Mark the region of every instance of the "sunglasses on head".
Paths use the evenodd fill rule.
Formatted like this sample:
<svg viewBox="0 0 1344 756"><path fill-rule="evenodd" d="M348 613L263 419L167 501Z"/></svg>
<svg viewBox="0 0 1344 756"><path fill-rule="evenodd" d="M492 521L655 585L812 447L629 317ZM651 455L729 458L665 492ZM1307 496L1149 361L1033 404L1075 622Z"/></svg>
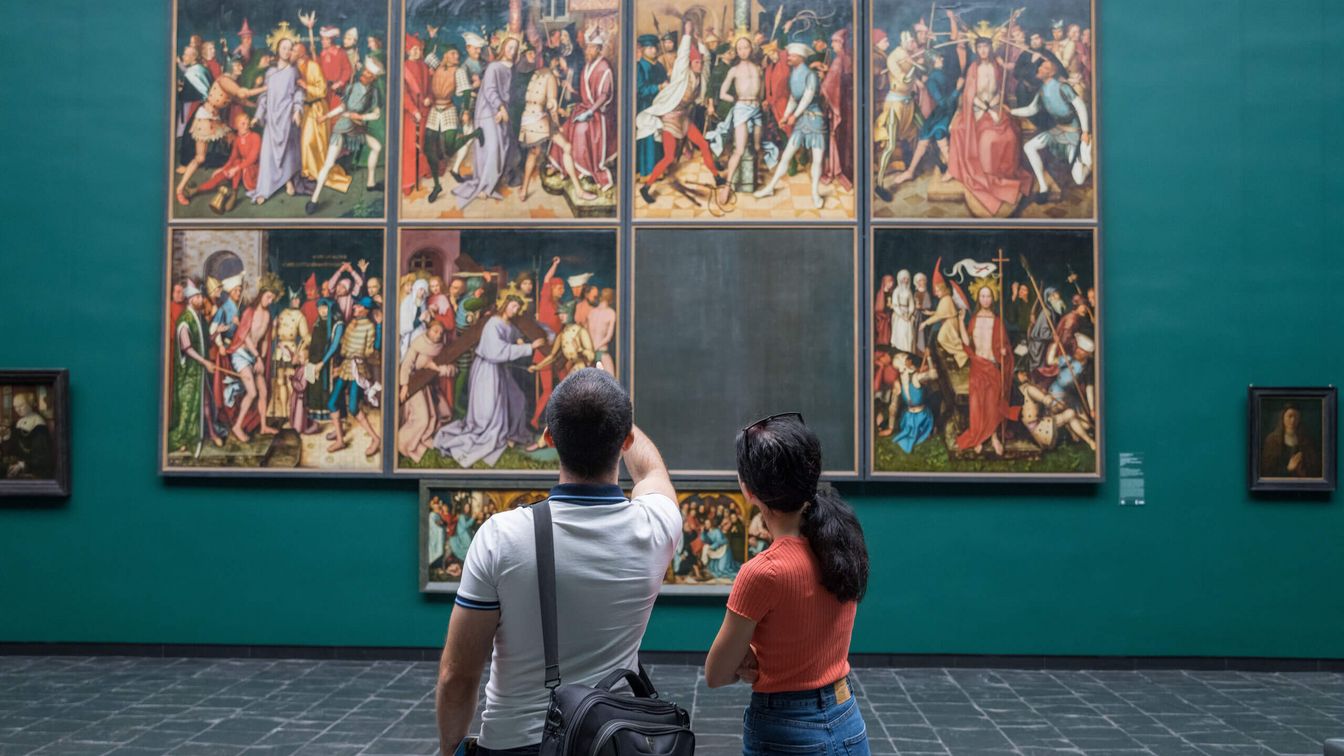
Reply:
<svg viewBox="0 0 1344 756"><path fill-rule="evenodd" d="M746 426L742 430L743 433L747 433L773 420L783 418L796 418L800 424L806 424L800 412L785 412L770 415L762 418Z"/></svg>

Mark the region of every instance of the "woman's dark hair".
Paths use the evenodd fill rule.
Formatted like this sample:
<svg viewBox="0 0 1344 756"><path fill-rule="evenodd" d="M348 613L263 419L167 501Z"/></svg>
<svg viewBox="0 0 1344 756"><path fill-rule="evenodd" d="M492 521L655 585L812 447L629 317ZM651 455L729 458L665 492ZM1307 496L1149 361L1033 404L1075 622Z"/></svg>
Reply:
<svg viewBox="0 0 1344 756"><path fill-rule="evenodd" d="M841 601L860 601L865 596L869 572L869 560L862 529L851 507L828 485L818 486L821 469L821 451L819 439L798 417L786 416L772 418L741 431L736 438L737 471L745 488L771 510L788 513L804 509L800 529L819 562L821 584Z"/></svg>

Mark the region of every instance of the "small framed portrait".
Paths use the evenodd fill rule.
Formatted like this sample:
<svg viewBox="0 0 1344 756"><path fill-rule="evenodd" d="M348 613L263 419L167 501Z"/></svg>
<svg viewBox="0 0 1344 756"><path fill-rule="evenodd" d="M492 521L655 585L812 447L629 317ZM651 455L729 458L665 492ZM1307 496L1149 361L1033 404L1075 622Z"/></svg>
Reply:
<svg viewBox="0 0 1344 756"><path fill-rule="evenodd" d="M68 375L67 370L0 370L0 497L68 497L70 487L68 401L67 397Z"/></svg>
<svg viewBox="0 0 1344 756"><path fill-rule="evenodd" d="M1259 492L1334 491L1336 487L1337 428L1336 413L1337 391L1335 387L1253 387L1249 388L1249 453L1248 476L1250 490Z"/></svg>

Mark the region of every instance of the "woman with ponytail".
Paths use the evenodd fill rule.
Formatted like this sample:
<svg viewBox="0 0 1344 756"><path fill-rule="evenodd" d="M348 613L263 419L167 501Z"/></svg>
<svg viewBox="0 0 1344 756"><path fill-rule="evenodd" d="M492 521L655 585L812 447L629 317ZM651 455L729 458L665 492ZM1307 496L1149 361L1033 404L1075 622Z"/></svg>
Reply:
<svg viewBox="0 0 1344 756"><path fill-rule="evenodd" d="M847 679L850 669L847 659L857 604L865 594L869 570L867 550L861 528L851 508L828 486L817 486L822 468L820 443L797 412L767 417L743 429L735 439L740 489L748 502L758 507L773 540L770 547L747 562L736 577L722 626L709 653L705 673L709 687L720 687L741 680L753 685L752 701L744 719L743 751L745 756L786 752L865 756L870 752L864 722Z"/></svg>

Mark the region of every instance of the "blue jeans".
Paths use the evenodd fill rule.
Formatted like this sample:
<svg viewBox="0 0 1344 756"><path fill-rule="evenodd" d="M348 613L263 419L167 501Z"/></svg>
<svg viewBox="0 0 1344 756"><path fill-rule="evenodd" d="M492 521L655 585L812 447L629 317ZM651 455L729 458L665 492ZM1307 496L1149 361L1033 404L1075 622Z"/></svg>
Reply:
<svg viewBox="0 0 1344 756"><path fill-rule="evenodd" d="M744 756L767 756L773 754L825 754L829 756L870 756L864 721L852 694L842 703L838 702L834 685L811 691L767 694L754 693L749 707L744 716L743 749Z"/></svg>

